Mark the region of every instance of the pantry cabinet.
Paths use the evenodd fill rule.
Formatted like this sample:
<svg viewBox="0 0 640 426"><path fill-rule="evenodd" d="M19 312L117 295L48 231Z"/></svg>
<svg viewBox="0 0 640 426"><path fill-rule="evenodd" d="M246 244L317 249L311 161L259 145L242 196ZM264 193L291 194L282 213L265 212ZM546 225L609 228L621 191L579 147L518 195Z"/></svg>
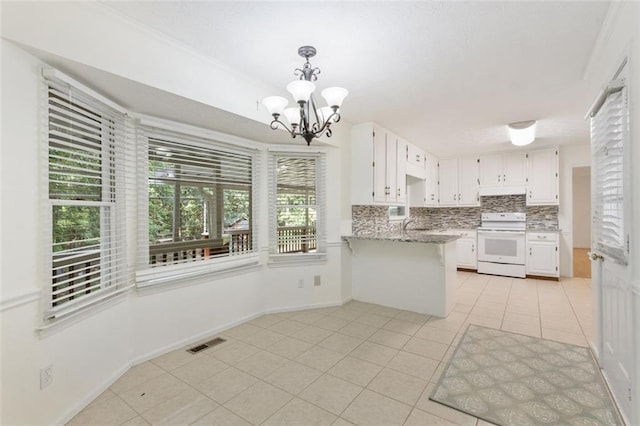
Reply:
<svg viewBox="0 0 640 426"><path fill-rule="evenodd" d="M391 132L373 123L364 123L353 127L351 136L351 202L355 205L368 205L372 204L391 205L400 205L406 203L406 162L407 142Z"/></svg>
<svg viewBox="0 0 640 426"><path fill-rule="evenodd" d="M526 271L527 275L543 276L556 278L559 277L559 244L557 232L527 232L526 243L526 252L527 256L526 263Z"/></svg>
<svg viewBox="0 0 640 426"><path fill-rule="evenodd" d="M541 150L531 151L527 154L529 167L527 186L526 205L559 205L559 185L558 172L559 168L558 153L558 149L545 149Z"/></svg>
<svg viewBox="0 0 640 426"><path fill-rule="evenodd" d="M440 206L480 206L478 187L478 161L477 157L463 157L452 159L441 159L439 162L439 192L440 196L439 201Z"/></svg>

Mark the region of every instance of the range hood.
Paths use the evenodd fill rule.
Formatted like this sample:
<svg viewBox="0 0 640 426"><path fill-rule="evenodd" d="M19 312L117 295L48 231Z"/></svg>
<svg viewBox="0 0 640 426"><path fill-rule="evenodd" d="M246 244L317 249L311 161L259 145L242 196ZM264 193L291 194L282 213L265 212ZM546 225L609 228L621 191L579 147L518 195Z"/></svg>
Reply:
<svg viewBox="0 0 640 426"><path fill-rule="evenodd" d="M508 186L506 187L483 187L479 189L479 196L488 196L511 195L522 195L526 194L526 186Z"/></svg>

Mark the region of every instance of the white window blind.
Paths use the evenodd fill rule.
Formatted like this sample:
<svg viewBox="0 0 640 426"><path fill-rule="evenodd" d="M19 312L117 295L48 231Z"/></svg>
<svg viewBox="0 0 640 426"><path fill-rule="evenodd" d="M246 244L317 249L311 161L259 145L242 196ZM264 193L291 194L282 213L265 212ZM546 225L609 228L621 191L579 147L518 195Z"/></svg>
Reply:
<svg viewBox="0 0 640 426"><path fill-rule="evenodd" d="M270 166L269 170L270 204L270 255L317 254L326 254L325 221L325 156L321 154L288 153L270 153L269 158Z"/></svg>
<svg viewBox="0 0 640 426"><path fill-rule="evenodd" d="M257 206L256 187L259 158L255 149L245 148L174 131L141 125L138 129L139 156L147 160L139 165L139 224L139 253L138 269L144 269L253 254L258 252L256 210Z"/></svg>
<svg viewBox="0 0 640 426"><path fill-rule="evenodd" d="M609 256L619 263L627 264L629 249L629 238L626 220L627 207L625 202L629 202L630 193L628 189L626 161L629 155L628 150L629 123L627 89L620 81L615 81L610 87L603 103L591 118L592 182L593 225L592 230L592 249Z"/></svg>
<svg viewBox="0 0 640 426"><path fill-rule="evenodd" d="M44 212L45 257L48 289L45 293L45 324L72 314L126 290L130 286L132 277L126 263L125 187L127 183L125 140L125 116L97 99L65 83L50 79L43 79L43 138L42 151L44 171L43 176L47 208Z"/></svg>

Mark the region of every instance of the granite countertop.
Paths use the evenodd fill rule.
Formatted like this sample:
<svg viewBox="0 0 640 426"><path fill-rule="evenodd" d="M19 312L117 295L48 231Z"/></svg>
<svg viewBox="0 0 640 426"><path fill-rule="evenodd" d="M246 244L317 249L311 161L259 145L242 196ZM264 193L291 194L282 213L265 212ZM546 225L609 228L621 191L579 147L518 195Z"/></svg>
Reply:
<svg viewBox="0 0 640 426"><path fill-rule="evenodd" d="M361 240L379 240L403 242L442 244L454 241L460 238L458 235L447 234L430 232L431 231L416 231L408 230L404 232L390 232L364 233L346 236L341 237L344 240L354 239Z"/></svg>
<svg viewBox="0 0 640 426"><path fill-rule="evenodd" d="M528 228L527 227L526 232L561 232L561 230L557 228L550 228L538 227L534 227L532 228Z"/></svg>

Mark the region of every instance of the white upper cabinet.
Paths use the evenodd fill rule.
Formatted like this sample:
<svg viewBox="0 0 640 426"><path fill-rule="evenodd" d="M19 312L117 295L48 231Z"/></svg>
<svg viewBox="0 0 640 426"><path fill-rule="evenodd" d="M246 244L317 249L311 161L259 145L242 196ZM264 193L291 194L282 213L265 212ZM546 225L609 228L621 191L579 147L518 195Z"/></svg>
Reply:
<svg viewBox="0 0 640 426"><path fill-rule="evenodd" d="M526 153L522 152L499 154L480 156L479 169L479 173L480 179L479 184L483 194L496 194L494 195L513 193L513 189L517 187L519 193L523 193L526 185L527 171L527 164Z"/></svg>
<svg viewBox="0 0 640 426"><path fill-rule="evenodd" d="M558 175L559 165L557 148L549 149L530 151L528 157L529 168L526 199L526 205L559 205L559 182Z"/></svg>
<svg viewBox="0 0 640 426"><path fill-rule="evenodd" d="M439 174L438 167L438 162L437 158L430 154L426 154L425 159L426 178L425 180L426 186L425 201L425 205L431 207L439 206L439 191L438 178Z"/></svg>
<svg viewBox="0 0 640 426"><path fill-rule="evenodd" d="M421 149L411 143L407 143L406 156L406 173L408 176L412 176L419 179L425 179L425 175L426 171L425 166L425 159L426 153Z"/></svg>
<svg viewBox="0 0 640 426"><path fill-rule="evenodd" d="M439 206L476 206L480 205L478 189L478 163L476 157L462 157L464 158L445 159L439 160Z"/></svg>
<svg viewBox="0 0 640 426"><path fill-rule="evenodd" d="M351 202L355 205L383 204L387 205L402 204L406 203L406 162L407 142L401 139L394 134L373 123L365 123L353 126L351 136Z"/></svg>

